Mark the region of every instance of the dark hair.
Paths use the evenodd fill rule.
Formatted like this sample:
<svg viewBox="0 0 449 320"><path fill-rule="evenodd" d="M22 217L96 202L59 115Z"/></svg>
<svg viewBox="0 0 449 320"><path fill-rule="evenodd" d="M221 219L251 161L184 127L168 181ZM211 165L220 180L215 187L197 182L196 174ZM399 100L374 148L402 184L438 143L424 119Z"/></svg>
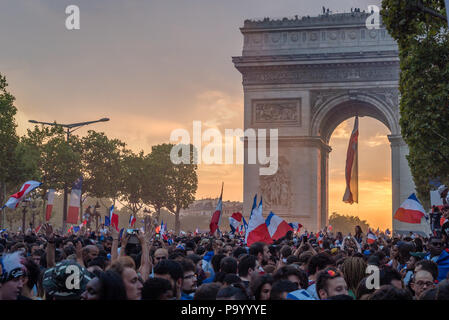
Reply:
<svg viewBox="0 0 449 320"><path fill-rule="evenodd" d="M226 273L237 274L238 264L236 259L232 257L226 257L222 259L220 263L220 271Z"/></svg>
<svg viewBox="0 0 449 320"><path fill-rule="evenodd" d="M290 246L286 245L284 245L281 249L281 251L280 252L283 258L286 258L292 255L292 250Z"/></svg>
<svg viewBox="0 0 449 320"><path fill-rule="evenodd" d="M203 284L196 289L193 300L216 300L216 298L217 294L221 287L222 286L218 283L206 283L208 284Z"/></svg>
<svg viewBox="0 0 449 320"><path fill-rule="evenodd" d="M411 294L408 290L404 289L399 289L392 285L383 285L370 296L369 300L411 300L413 299Z"/></svg>
<svg viewBox="0 0 449 320"><path fill-rule="evenodd" d="M32 257L28 257L25 261L24 263L23 263L27 270L27 278L28 278L26 286L31 290L37 284L40 274L40 268L32 259Z"/></svg>
<svg viewBox="0 0 449 320"><path fill-rule="evenodd" d="M105 269L106 265L106 260L102 257L98 256L96 257L90 261L89 262L87 267L96 266L100 267L103 271Z"/></svg>
<svg viewBox="0 0 449 320"><path fill-rule="evenodd" d="M233 254L234 258L239 259L242 254L246 254L248 253L246 249L242 247L237 247L233 252Z"/></svg>
<svg viewBox="0 0 449 320"><path fill-rule="evenodd" d="M286 263L289 265L295 263L299 263L300 261L298 257L294 255L290 255L286 260Z"/></svg>
<svg viewBox="0 0 449 320"><path fill-rule="evenodd" d="M286 280L280 280L273 283L270 296L270 300L282 300L281 296L283 292L290 292L298 290L298 289L297 285L290 281Z"/></svg>
<svg viewBox="0 0 449 320"><path fill-rule="evenodd" d="M99 294L100 300L127 300L126 289L123 281L121 277L117 272L110 270L105 272L101 272L97 274L100 284L100 290Z"/></svg>
<svg viewBox="0 0 449 320"><path fill-rule="evenodd" d="M229 299L233 298L235 300L249 300L249 298L244 287L243 287L237 283L235 283L227 287L221 288L218 292L216 296L217 301L221 298Z"/></svg>
<svg viewBox="0 0 449 320"><path fill-rule="evenodd" d="M228 273L227 275L226 273L223 279L222 283L226 285L230 285L236 283L241 283L241 281L240 277L235 274Z"/></svg>
<svg viewBox="0 0 449 320"><path fill-rule="evenodd" d="M194 264L196 264L200 261L202 260L201 256L200 256L196 254L190 254L186 256L186 258L191 260Z"/></svg>
<svg viewBox="0 0 449 320"><path fill-rule="evenodd" d="M436 300L449 300L449 280L445 279L438 284L436 288L437 290L436 296Z"/></svg>
<svg viewBox="0 0 449 320"><path fill-rule="evenodd" d="M221 263L221 260L225 258L226 256L222 254L217 254L212 257L211 262L214 272L219 272Z"/></svg>
<svg viewBox="0 0 449 320"><path fill-rule="evenodd" d="M198 246L195 251L195 252L197 255L201 255L205 253L206 251L204 247L202 246Z"/></svg>
<svg viewBox="0 0 449 320"><path fill-rule="evenodd" d="M436 300L437 293L438 289L435 287L436 288L431 288L424 291L419 298L419 300Z"/></svg>
<svg viewBox="0 0 449 320"><path fill-rule="evenodd" d="M274 281L287 280L290 275L292 275L297 276L299 280L299 284L301 287L301 289L307 289L308 285L308 278L307 274L303 270L298 267L297 267L289 265L288 266L284 266L280 268L274 273L273 278L274 276Z"/></svg>
<svg viewBox="0 0 449 320"><path fill-rule="evenodd" d="M316 291L319 298L319 290L323 290L327 292L327 282L330 280L335 279L340 277L344 278L344 277L336 268L332 267L329 267L319 272L316 279Z"/></svg>
<svg viewBox="0 0 449 320"><path fill-rule="evenodd" d="M325 253L318 253L310 258L308 265L308 273L309 275L313 275L318 271L322 270L329 266L333 266L334 262L332 258L329 254Z"/></svg>
<svg viewBox="0 0 449 320"><path fill-rule="evenodd" d="M264 254L264 247L268 245L267 244L263 242L256 242L252 244L249 249L249 254L256 256L256 258L259 253Z"/></svg>
<svg viewBox="0 0 449 320"><path fill-rule="evenodd" d="M274 279L272 275L268 274L263 275L255 274L251 280L250 285L250 290L252 294L255 298L255 300L260 300L261 290L264 285L268 283L268 284L272 285L274 281Z"/></svg>
<svg viewBox="0 0 449 320"><path fill-rule="evenodd" d="M154 269L154 274L161 274L159 275L169 274L172 279L176 282L178 279L182 279L183 277L183 270L181 264L175 261L167 259L166 259L157 263L157 264Z"/></svg>
<svg viewBox="0 0 449 320"><path fill-rule="evenodd" d="M391 285L392 280L397 280L401 281L402 280L402 276L401 275L398 271L393 268L389 266L385 266L380 269L380 286L387 285Z"/></svg>
<svg viewBox="0 0 449 320"><path fill-rule="evenodd" d="M189 271L196 272L196 267L194 263L189 259L185 258L179 261L179 262L183 270L183 273L185 273Z"/></svg>
<svg viewBox="0 0 449 320"><path fill-rule="evenodd" d="M434 262L430 260L421 260L415 263L415 271L418 266L421 266L421 270L427 271L427 272L431 273L432 276L434 280L438 278L438 273L439 273L438 269L438 265Z"/></svg>
<svg viewBox="0 0 449 320"><path fill-rule="evenodd" d="M356 295L357 300L360 300L362 296L368 294L372 294L375 290L374 288L370 289L369 290L366 286L366 282L368 278L367 276L360 281L355 293Z"/></svg>
<svg viewBox="0 0 449 320"><path fill-rule="evenodd" d="M160 300L161 295L166 292L173 289L172 288L171 283L167 279L161 278L150 278L143 283L142 294L142 300Z"/></svg>
<svg viewBox="0 0 449 320"><path fill-rule="evenodd" d="M246 255L242 256L239 260L238 267L238 272L239 276L244 277L248 276L248 273L250 268L254 270L255 270L256 266L256 257L252 255L244 254Z"/></svg>

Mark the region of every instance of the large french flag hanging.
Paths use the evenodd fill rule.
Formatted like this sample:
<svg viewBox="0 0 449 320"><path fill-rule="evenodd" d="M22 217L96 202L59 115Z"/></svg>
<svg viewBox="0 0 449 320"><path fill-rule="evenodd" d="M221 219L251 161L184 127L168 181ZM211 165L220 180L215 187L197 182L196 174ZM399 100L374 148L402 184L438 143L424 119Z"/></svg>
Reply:
<svg viewBox="0 0 449 320"><path fill-rule="evenodd" d="M246 232L245 241L248 247L252 244L256 242L264 242L270 245L273 241L269 233L267 226L263 217L262 196L259 205L256 209L257 197L257 193L254 198L253 206L252 211Z"/></svg>
<svg viewBox="0 0 449 320"><path fill-rule="evenodd" d="M55 190L53 189L49 189L48 192L47 196L46 215L46 219L47 223L51 218L51 215L54 203L55 195Z"/></svg>
<svg viewBox="0 0 449 320"><path fill-rule="evenodd" d="M77 224L78 222L80 207L81 191L83 180L82 176L76 180L72 188L72 189L70 197L70 201L67 218L67 223L73 224Z"/></svg>
<svg viewBox="0 0 449 320"><path fill-rule="evenodd" d="M343 199L344 202L349 204L358 203L358 137L359 133L358 128L358 116L355 117L354 127L350 139L347 154L345 172L346 188L345 193Z"/></svg>
<svg viewBox="0 0 449 320"><path fill-rule="evenodd" d="M242 219L242 214L239 212L234 212L231 217L229 217L230 226L232 234L233 233L235 233L235 232L238 228L241 223Z"/></svg>
<svg viewBox="0 0 449 320"><path fill-rule="evenodd" d="M293 232L293 228L284 220L272 212L270 212L270 213L266 220L266 223L270 236L273 240L277 240L283 237L287 234L288 230Z"/></svg>
<svg viewBox="0 0 449 320"><path fill-rule="evenodd" d="M210 234L213 235L218 228L220 223L222 210L222 200L223 188L223 184L222 182L222 187L220 197L215 211L212 216L210 224Z"/></svg>
<svg viewBox="0 0 449 320"><path fill-rule="evenodd" d="M35 181L26 181L22 186L20 190L16 193L10 196L10 197L6 203L3 207L3 208L7 207L13 209L17 208L19 204L25 197L25 196L33 190L40 186L42 183Z"/></svg>

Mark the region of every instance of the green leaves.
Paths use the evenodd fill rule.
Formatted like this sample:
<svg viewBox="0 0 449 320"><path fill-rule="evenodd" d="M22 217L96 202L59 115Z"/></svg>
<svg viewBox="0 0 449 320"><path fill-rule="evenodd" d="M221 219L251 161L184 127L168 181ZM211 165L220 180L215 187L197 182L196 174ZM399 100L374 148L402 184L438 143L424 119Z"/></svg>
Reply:
<svg viewBox="0 0 449 320"><path fill-rule="evenodd" d="M449 182L449 64L449 33L447 29L447 22L424 10L415 9L418 1L392 0L383 0L382 5L383 21L391 35L398 41L401 71L400 82L400 90L401 94L400 111L401 116L400 123L402 134L410 149L408 160L418 194L425 207L429 204L430 179L439 177L444 184ZM440 14L445 14L444 0L427 0L422 2L423 6Z"/></svg>

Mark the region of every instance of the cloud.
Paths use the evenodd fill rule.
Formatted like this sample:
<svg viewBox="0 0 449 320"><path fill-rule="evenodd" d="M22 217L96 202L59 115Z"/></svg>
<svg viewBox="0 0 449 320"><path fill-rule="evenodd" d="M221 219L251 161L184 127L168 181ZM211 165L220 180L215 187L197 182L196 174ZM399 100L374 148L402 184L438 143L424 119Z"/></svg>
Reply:
<svg viewBox="0 0 449 320"><path fill-rule="evenodd" d="M366 145L371 148L377 147L383 145L389 145L389 141L387 136L384 134L376 133L376 135L374 136L369 137L369 139L367 140L362 140L361 143Z"/></svg>

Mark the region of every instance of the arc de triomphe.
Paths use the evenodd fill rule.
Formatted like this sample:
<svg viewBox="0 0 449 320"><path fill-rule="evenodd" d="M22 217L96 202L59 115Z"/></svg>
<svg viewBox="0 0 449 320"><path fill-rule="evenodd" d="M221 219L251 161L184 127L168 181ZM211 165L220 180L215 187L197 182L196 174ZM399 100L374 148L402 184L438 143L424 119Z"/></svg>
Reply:
<svg viewBox="0 0 449 320"><path fill-rule="evenodd" d="M399 93L398 89L399 71L398 46L382 25L379 29L367 29L365 22L369 14L356 12L289 19L256 21L246 20L241 30L244 37L243 56L233 57L234 66L243 74L244 104L244 128L278 128L279 167L276 174L269 176L259 176L259 165L244 163L244 212L250 212L254 194L263 195L265 217L270 210L289 221L299 221L310 231L316 231L328 224L328 160L331 149L328 144L333 131L341 122L356 115L372 117L382 122L392 132L388 137L391 144L392 178L392 213L415 189L406 158L408 148L401 136L399 124ZM247 155L247 143L245 143L245 158Z"/></svg>

